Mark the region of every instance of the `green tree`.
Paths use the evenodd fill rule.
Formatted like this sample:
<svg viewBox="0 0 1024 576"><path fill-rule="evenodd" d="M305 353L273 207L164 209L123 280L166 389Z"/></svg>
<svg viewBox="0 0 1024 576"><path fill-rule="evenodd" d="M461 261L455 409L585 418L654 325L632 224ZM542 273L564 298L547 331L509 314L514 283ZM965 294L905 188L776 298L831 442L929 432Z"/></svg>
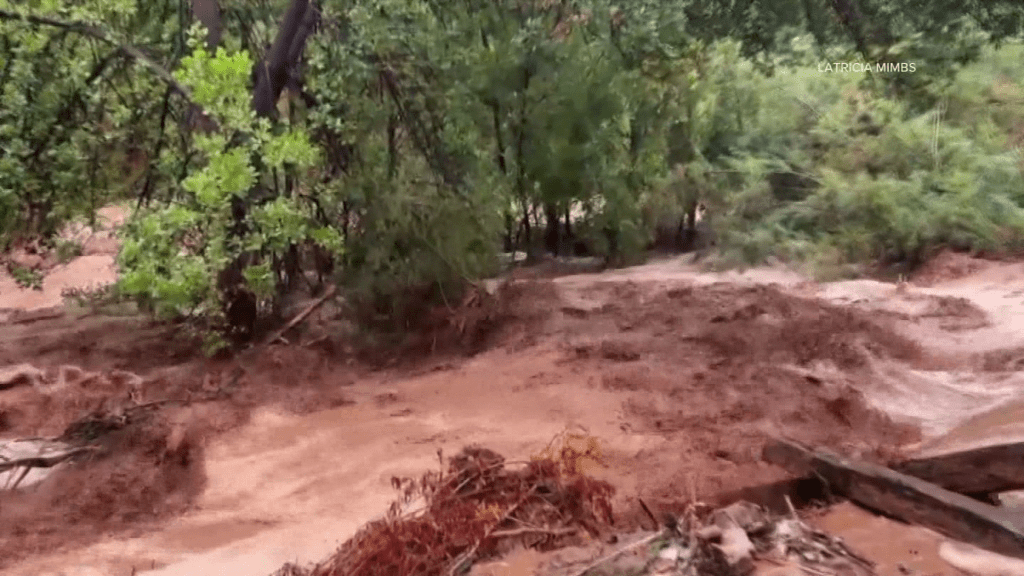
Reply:
<svg viewBox="0 0 1024 576"><path fill-rule="evenodd" d="M341 252L341 237L334 228L318 225L309 205L296 194L277 194L271 200L248 207L244 229L236 228L236 210L251 198L252 189L270 190L278 185L277 175L287 168L306 169L317 166L319 155L302 129L274 127L252 109L249 85L252 63L246 52L227 53L222 47L214 57L193 36L192 54L184 59L176 78L190 89L192 99L215 123L218 129L195 136L195 147L202 164L182 180L175 202L144 211L129 224L118 262L122 268L121 291L151 303L158 315L197 318L211 328L239 327L252 328L253 317L242 323L231 317L231 306L237 302L230 290L250 289L260 307L274 306L282 282L273 263L284 258L291 247L311 242L330 252ZM241 258L243 266L228 286L218 280Z"/></svg>

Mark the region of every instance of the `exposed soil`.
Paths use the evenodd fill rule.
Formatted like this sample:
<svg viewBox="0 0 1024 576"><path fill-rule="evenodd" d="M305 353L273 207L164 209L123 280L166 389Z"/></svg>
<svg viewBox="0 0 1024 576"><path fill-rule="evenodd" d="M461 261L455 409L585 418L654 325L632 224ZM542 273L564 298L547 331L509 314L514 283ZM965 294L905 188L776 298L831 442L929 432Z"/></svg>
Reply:
<svg viewBox="0 0 1024 576"><path fill-rule="evenodd" d="M904 289L866 281L819 286L785 271L708 274L672 261L619 271L495 285L425 319L421 335L397 357L354 350L333 314L318 315L283 343L231 360L202 360L194 342L170 329L131 317L65 315L4 325L0 335L0 365L27 363L45 370L42 382L0 390L0 437L58 436L86 416L130 415L87 437L103 449L15 492L0 492L0 572L7 574L269 574L287 561L315 561L385 511L395 494L388 482L393 475L416 476L437 466L438 449L449 455L474 442L517 460L526 460L568 427L578 427L599 439L606 466L592 472L618 488L614 506L616 526L627 531L648 522L636 499L641 498L656 512L676 512L693 497L715 504L743 495L771 503L785 473L760 462L760 450L768 436L780 435L878 461L927 442L1021 393L1024 383L1015 377L1024 343L1011 312L1024 308L1020 298L971 296L971 277ZM976 274L996 274L990 263L979 263Z"/></svg>

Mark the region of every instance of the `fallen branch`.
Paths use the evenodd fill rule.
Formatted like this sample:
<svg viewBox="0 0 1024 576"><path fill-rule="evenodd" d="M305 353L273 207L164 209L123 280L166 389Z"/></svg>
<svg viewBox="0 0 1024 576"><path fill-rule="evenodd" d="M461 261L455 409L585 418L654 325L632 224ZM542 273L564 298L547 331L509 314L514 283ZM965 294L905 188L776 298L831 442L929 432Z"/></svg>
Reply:
<svg viewBox="0 0 1024 576"><path fill-rule="evenodd" d="M299 324L309 316L315 310L335 295L337 290L336 286L331 284L323 295L309 305L303 311L298 314L282 328L266 340L265 344L270 344L282 338L284 334Z"/></svg>
<svg viewBox="0 0 1024 576"><path fill-rule="evenodd" d="M1024 514L991 506L917 478L903 474L881 466L851 460L824 450L811 450L793 442L778 440L769 444L764 451L765 460L781 466L797 475L816 474L836 493L841 494L862 505L907 522L926 526L957 540L968 542L991 551L1018 558L1024 558Z"/></svg>
<svg viewBox="0 0 1024 576"><path fill-rule="evenodd" d="M8 470L16 470L21 467L24 468L12 484L9 478L3 490L16 490L20 484L28 474L32 468L50 468L78 454L97 449L94 447L79 447L73 449L45 456L41 455L26 458L10 459L0 456L3 460L0 464L0 472L4 472Z"/></svg>
<svg viewBox="0 0 1024 576"><path fill-rule="evenodd" d="M459 555L452 563L447 573L448 576L454 576L462 564L471 559L478 549L481 544L493 535L497 527L503 523L530 497L536 493L537 486L535 485L520 497L518 501L514 504L495 522L491 526L479 540L467 551Z"/></svg>
<svg viewBox="0 0 1024 576"><path fill-rule="evenodd" d="M495 531L489 535L493 538L512 538L520 536L533 534L551 536L566 536L574 534L578 531L576 528L552 528L530 527L524 527L520 528Z"/></svg>
<svg viewBox="0 0 1024 576"><path fill-rule="evenodd" d="M1024 489L1024 443L1014 443L985 447L923 458L918 458L891 465L894 470L934 483L948 490L970 495L983 495L1014 490Z"/></svg>

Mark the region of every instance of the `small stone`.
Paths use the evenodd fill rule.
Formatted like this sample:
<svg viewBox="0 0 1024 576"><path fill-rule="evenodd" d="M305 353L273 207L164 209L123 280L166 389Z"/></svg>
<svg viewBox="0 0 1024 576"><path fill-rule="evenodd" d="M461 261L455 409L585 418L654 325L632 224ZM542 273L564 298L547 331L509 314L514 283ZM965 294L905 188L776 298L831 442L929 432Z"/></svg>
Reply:
<svg viewBox="0 0 1024 576"><path fill-rule="evenodd" d="M664 549L658 554L658 558L664 560L668 561L675 562L680 558L681 552L680 548L675 546L671 546Z"/></svg>
<svg viewBox="0 0 1024 576"><path fill-rule="evenodd" d="M757 526L764 525L767 521L767 516L762 508L749 502L741 501L713 513L712 520L714 524L723 528L727 528L730 524L729 519L741 528L748 531Z"/></svg>
<svg viewBox="0 0 1024 576"><path fill-rule="evenodd" d="M755 567L753 559L755 548L744 530L736 526L723 531L721 543L714 546L717 551L728 566L737 574L744 575L751 573Z"/></svg>

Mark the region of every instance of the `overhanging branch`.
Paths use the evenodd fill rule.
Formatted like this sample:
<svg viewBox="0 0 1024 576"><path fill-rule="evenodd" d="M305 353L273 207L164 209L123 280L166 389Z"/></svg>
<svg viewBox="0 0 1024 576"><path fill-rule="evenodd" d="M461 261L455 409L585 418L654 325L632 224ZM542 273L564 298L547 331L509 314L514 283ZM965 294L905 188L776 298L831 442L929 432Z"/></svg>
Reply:
<svg viewBox="0 0 1024 576"><path fill-rule="evenodd" d="M190 100L191 100L190 90L179 83L169 71L147 55L137 47L120 43L111 38L105 31L95 26L81 22L69 22L46 17L19 13L6 10L0 10L0 20L18 21L37 26L46 26L66 30L96 39L116 48L121 52L137 61L153 72L176 92Z"/></svg>

